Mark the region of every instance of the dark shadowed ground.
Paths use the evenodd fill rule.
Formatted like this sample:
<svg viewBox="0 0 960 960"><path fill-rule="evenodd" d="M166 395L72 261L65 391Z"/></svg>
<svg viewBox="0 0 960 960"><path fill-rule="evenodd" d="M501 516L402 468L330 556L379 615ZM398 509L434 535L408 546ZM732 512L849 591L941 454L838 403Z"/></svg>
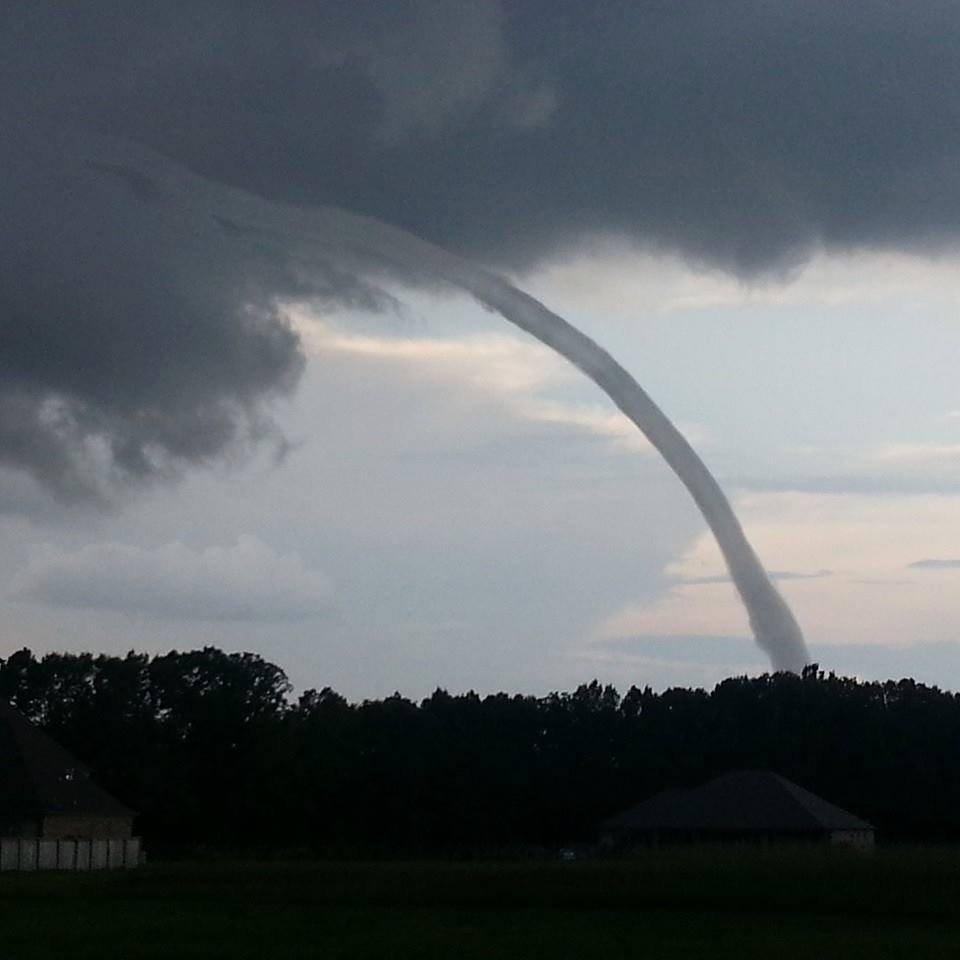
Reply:
<svg viewBox="0 0 960 960"><path fill-rule="evenodd" d="M802 957L889 958L955 957L960 946L960 848L928 847L880 851L872 856L809 850L708 850L659 852L635 861L555 863L245 863L155 865L135 873L87 875L6 875L0 878L0 920L4 958L322 957L327 958L454 957L462 958L705 957Z"/></svg>

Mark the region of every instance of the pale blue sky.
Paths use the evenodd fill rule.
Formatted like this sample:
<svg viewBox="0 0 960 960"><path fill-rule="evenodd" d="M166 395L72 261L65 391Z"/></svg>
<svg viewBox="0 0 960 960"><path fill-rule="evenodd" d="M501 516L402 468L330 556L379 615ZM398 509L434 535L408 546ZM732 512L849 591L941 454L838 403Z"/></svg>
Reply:
<svg viewBox="0 0 960 960"><path fill-rule="evenodd" d="M332 685L352 697L457 689L547 691L597 677L618 684L709 684L731 673L766 669L701 520L677 481L580 375L463 298L397 289L401 315L294 312L311 356L303 384L275 413L295 447L280 465L262 453L135 496L118 512L6 516L0 572L8 585L3 624L8 648L158 650L205 643L259 651L283 665L299 686ZM719 274L696 274L677 261L629 255L613 248L522 278L536 293L602 341L683 427L728 488L758 549L794 605L822 667L869 677L901 672L960 689L958 570L948 563L960 557L960 397L953 371L960 349L953 262L884 256L817 261L790 280L749 289ZM947 562L939 569L909 568L926 558Z"/></svg>

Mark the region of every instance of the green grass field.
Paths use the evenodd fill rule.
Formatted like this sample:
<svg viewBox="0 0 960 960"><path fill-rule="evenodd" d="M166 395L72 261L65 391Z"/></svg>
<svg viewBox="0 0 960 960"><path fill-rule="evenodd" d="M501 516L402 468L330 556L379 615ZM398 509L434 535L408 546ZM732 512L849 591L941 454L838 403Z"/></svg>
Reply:
<svg viewBox="0 0 960 960"><path fill-rule="evenodd" d="M157 865L128 873L0 875L0 959L59 958L344 958L549 958L630 957L673 958L885 958L960 958L960 848L928 847L862 855L825 850L697 850L657 852L632 861L553 863L298 863Z"/></svg>

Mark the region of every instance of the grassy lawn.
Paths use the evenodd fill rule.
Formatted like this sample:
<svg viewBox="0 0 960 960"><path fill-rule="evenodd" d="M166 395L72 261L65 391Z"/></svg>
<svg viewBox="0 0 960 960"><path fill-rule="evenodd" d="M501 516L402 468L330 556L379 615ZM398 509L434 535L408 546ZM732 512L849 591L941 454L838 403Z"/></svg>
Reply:
<svg viewBox="0 0 960 960"><path fill-rule="evenodd" d="M608 957L811 958L960 958L960 849L933 847L860 855L831 851L722 850L658 852L637 860L613 862L482 864L430 863L162 864L129 873L0 875L0 959L41 958L329 958L565 958Z"/></svg>

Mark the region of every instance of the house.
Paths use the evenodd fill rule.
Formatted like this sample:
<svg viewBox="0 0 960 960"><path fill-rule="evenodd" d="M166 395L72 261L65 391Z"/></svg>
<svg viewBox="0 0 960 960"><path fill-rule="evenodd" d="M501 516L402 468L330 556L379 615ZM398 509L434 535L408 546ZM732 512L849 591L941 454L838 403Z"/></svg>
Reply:
<svg viewBox="0 0 960 960"><path fill-rule="evenodd" d="M8 703L0 701L0 869L29 869L40 867L83 869L111 866L132 866L139 862L139 840L132 836L134 812L95 783L86 767Z"/></svg>
<svg viewBox="0 0 960 960"><path fill-rule="evenodd" d="M601 846L609 850L625 850L664 843L743 841L827 842L863 848L872 848L875 838L874 826L771 771L739 771L725 774L697 788L668 790L653 796L638 805L604 821L600 826Z"/></svg>

